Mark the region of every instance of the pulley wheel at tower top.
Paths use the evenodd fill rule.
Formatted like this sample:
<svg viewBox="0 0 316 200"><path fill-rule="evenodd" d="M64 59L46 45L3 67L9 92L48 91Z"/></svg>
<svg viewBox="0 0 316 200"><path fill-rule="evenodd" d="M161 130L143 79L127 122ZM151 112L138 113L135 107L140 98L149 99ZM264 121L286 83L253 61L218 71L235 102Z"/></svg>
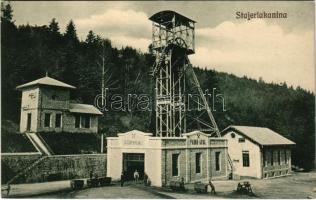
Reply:
<svg viewBox="0 0 316 200"><path fill-rule="evenodd" d="M174 39L174 44L182 48L187 49L187 44L186 43L182 38L178 37Z"/></svg>

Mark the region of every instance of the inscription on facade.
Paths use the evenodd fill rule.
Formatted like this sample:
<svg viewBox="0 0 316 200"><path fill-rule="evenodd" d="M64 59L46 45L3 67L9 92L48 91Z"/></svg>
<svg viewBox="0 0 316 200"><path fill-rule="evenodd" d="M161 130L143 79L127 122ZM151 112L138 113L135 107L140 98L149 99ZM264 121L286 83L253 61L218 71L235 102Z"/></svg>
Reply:
<svg viewBox="0 0 316 200"><path fill-rule="evenodd" d="M191 145L205 145L206 144L205 140L201 139L191 139L190 142Z"/></svg>
<svg viewBox="0 0 316 200"><path fill-rule="evenodd" d="M124 140L124 145L142 145L142 142L138 140Z"/></svg>
<svg viewBox="0 0 316 200"><path fill-rule="evenodd" d="M29 96L31 99L35 99L36 98L36 94L34 93L30 93Z"/></svg>

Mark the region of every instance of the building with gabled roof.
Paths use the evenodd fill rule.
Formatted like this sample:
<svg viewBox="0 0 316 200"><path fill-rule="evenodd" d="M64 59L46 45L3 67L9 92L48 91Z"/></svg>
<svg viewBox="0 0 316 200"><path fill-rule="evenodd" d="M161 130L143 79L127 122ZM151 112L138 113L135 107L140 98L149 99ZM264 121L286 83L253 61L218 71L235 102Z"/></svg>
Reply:
<svg viewBox="0 0 316 200"><path fill-rule="evenodd" d="M97 133L98 129L98 116L103 115L97 108L92 105L74 103L70 103L70 90L76 89L76 87L62 82L47 76L18 86L15 89L22 91L21 111L20 130L23 133L28 132L32 133L43 132L61 132L84 133Z"/></svg>
<svg viewBox="0 0 316 200"><path fill-rule="evenodd" d="M113 180L120 180L122 172L127 180L133 180L133 173L137 170L140 175L140 179L144 178L145 172L153 186L168 186L173 181L182 181L186 183L203 182L207 182L211 179L227 179L228 175L227 150L227 141L223 138L214 138L209 135L199 131L194 131L189 133L185 133L180 137L156 137L151 133L147 133L137 130L133 130L125 133L119 133L117 137L107 137L107 176L111 176Z"/></svg>
<svg viewBox="0 0 316 200"><path fill-rule="evenodd" d="M221 131L222 136L227 139L228 151L233 164L233 175L239 177L245 177L268 178L288 175L291 171L291 148L295 143L279 134L268 128L262 127L238 126L230 126Z"/></svg>
<svg viewBox="0 0 316 200"><path fill-rule="evenodd" d="M16 87L16 89L22 90L24 88L30 87L38 85L42 85L58 87L64 88L75 89L77 88L73 86L62 82L55 79L51 78L47 76L44 77L24 84L23 84Z"/></svg>

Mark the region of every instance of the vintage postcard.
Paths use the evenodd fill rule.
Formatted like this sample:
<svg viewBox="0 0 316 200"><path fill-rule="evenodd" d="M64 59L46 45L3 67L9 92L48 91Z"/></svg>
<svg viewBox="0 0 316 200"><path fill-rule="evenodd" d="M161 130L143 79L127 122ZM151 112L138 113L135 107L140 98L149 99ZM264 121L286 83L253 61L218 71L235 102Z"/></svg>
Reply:
<svg viewBox="0 0 316 200"><path fill-rule="evenodd" d="M315 123L315 1L1 1L1 198L28 198L157 199L215 199L224 198L297 199L316 198Z"/></svg>

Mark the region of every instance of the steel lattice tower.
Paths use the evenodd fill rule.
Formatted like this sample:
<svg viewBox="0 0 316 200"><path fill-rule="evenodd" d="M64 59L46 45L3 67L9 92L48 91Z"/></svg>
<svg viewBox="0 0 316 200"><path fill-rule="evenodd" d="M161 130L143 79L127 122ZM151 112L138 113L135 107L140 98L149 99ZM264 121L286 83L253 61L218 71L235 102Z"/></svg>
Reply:
<svg viewBox="0 0 316 200"><path fill-rule="evenodd" d="M153 40L151 48L156 58L152 73L155 83L155 101L156 123L156 136L161 137L178 137L187 131L186 128L186 100L185 96L186 78L186 73L191 72L192 81L202 98L201 104L203 108L207 113L211 121L208 125L209 130L219 136L219 132L213 116L206 100L202 93L199 83L188 58L188 55L194 54L195 50L194 38L195 36L195 21L173 11L161 11L149 18L152 22L152 40Z"/></svg>

